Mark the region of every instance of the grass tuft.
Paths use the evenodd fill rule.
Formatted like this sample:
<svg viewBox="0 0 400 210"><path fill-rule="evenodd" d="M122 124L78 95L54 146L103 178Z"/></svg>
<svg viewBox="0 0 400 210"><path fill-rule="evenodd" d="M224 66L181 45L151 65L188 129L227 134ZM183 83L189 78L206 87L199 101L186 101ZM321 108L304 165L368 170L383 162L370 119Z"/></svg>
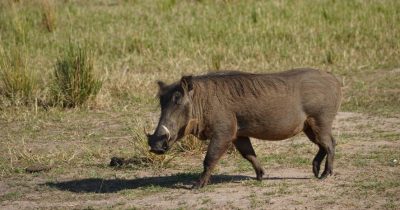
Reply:
<svg viewBox="0 0 400 210"><path fill-rule="evenodd" d="M60 104L64 107L75 107L83 105L86 101L92 97L95 97L99 91L102 85L101 81L95 77L94 72L93 60L90 52L85 48L78 46L70 45L64 56L58 59L54 71L54 82L53 95L55 99L55 102Z"/></svg>
<svg viewBox="0 0 400 210"><path fill-rule="evenodd" d="M10 101L11 105L26 105L30 103L34 100L36 87L36 83L35 76L32 71L29 71L26 66L27 62L25 55L21 51L15 50L10 51L12 52L0 52L0 94L6 98Z"/></svg>

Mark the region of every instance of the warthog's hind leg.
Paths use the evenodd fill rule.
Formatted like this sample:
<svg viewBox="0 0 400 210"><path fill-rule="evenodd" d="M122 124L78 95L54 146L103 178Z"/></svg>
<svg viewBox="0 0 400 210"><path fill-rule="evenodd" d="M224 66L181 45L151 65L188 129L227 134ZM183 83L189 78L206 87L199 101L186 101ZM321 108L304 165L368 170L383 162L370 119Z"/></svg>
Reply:
<svg viewBox="0 0 400 210"><path fill-rule="evenodd" d="M333 163L334 159L336 142L335 141L331 134L329 134L322 137L321 136L322 144L325 147L327 154L326 162L324 171L323 172L320 177L320 179L324 179L325 178L329 175L332 175L333 173Z"/></svg>
<svg viewBox="0 0 400 210"><path fill-rule="evenodd" d="M312 142L316 144L319 148L319 150L315 156L312 163L313 169L314 176L318 178L319 176L321 161L322 162L326 155L326 153L324 149L319 145L316 139L316 136L310 126L306 125L308 126L305 126L303 131Z"/></svg>
<svg viewBox="0 0 400 210"><path fill-rule="evenodd" d="M327 123L317 123L313 120L309 120L306 124L303 131L311 141L318 145L319 149L318 153L316 155L313 160L313 172L316 177L321 179L325 178L333 173L333 163L335 151L335 147L336 143L331 134L331 124ZM319 177L320 166L325 156L327 156L324 170L320 177Z"/></svg>
<svg viewBox="0 0 400 210"><path fill-rule="evenodd" d="M245 159L249 161L252 165L256 173L257 180L262 180L264 173L265 175L265 170L264 170L259 162L256 157L256 155L251 143L250 139L247 137L238 137L235 141L234 139L234 144L236 148Z"/></svg>
<svg viewBox="0 0 400 210"><path fill-rule="evenodd" d="M318 178L319 177L320 167L322 162L326 155L325 149L324 149L320 146L318 144L319 149L313 160L312 164L313 166L313 172L315 176L316 177Z"/></svg>

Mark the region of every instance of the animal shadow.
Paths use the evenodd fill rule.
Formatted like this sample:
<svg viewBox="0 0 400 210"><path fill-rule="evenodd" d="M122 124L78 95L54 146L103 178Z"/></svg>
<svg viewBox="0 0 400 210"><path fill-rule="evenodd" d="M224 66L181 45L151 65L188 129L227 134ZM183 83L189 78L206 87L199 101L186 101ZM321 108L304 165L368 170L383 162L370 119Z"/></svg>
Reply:
<svg viewBox="0 0 400 210"><path fill-rule="evenodd" d="M74 180L59 182L46 182L44 185L61 190L79 193L114 193L122 190L143 188L150 187L159 187L175 189L191 189L192 183L193 185L200 175L196 173L178 173L172 175L164 176L148 177L132 179L107 179L93 178ZM249 176L237 175L213 175L210 185L230 182L235 183L247 180L254 180L255 178ZM268 177L263 180L276 180L299 179L309 179L311 178L291 177Z"/></svg>
<svg viewBox="0 0 400 210"><path fill-rule="evenodd" d="M44 184L44 185L61 190L79 193L114 193L122 190L129 189L134 189L150 187L154 186L159 187L177 189L190 189L192 184L199 178L199 174L193 173L180 173L167 176L147 177L127 180L125 179L109 179L93 178L74 180L59 182L48 182ZM252 177L246 176L237 175L233 176L229 175L213 175L211 184L215 184L229 182L238 182L253 179Z"/></svg>

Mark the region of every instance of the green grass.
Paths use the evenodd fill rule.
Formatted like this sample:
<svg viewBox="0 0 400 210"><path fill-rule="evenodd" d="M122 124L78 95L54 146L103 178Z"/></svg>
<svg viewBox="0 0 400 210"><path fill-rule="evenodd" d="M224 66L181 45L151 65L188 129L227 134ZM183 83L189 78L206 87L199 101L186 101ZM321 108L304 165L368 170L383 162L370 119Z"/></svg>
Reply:
<svg viewBox="0 0 400 210"><path fill-rule="evenodd" d="M7 193L0 196L0 201L6 201L18 199L20 196L21 198L21 193L19 192L9 192L11 193Z"/></svg>
<svg viewBox="0 0 400 210"><path fill-rule="evenodd" d="M397 154L398 147L379 147L375 150L366 152L354 155L350 158L353 160L352 164L354 164L359 167L372 167L375 165L382 165L387 166L398 167L398 161L400 159L400 155Z"/></svg>
<svg viewBox="0 0 400 210"><path fill-rule="evenodd" d="M309 150L304 148L305 149L291 150L284 150L279 152L271 151L271 153L260 156L259 157L266 166L270 166L291 167L307 167L311 166L312 159L317 152L319 150L315 149L314 150L312 154L309 153ZM308 146L310 146L308 147L315 146L310 142Z"/></svg>
<svg viewBox="0 0 400 210"><path fill-rule="evenodd" d="M400 138L400 133L396 132L383 132L385 133L380 133L380 135L379 136L384 139L388 141L398 141Z"/></svg>
<svg viewBox="0 0 400 210"><path fill-rule="evenodd" d="M27 65L27 59L25 54L23 50L19 51L15 49L11 49L4 52L0 45L0 102L1 100L0 106L2 107L24 105L28 105L37 99L36 90L37 92L37 83L35 71L31 71Z"/></svg>
<svg viewBox="0 0 400 210"><path fill-rule="evenodd" d="M350 89L345 90L345 99L343 104L342 109L351 111L355 111L372 113L384 115L389 117L393 115L393 113L398 113L399 111L400 97L398 97L400 88L400 71L398 68L388 72L376 71L372 73L368 73L361 75L357 78L353 78L353 81L349 88Z"/></svg>
<svg viewBox="0 0 400 210"><path fill-rule="evenodd" d="M390 72L399 67L400 29L397 25L399 21L400 4L397 0L348 2L343 0L335 1L216 1L117 1L78 2L74 1L31 1L21 0L19 4L9 0L1 3L0 21L4 26L0 31L0 44L5 51L14 48L27 50L29 71L38 71L46 85L40 89L44 94L56 60L70 42L83 43L93 49L96 60L95 66L105 78L104 88L98 100L101 107L110 107L131 103L136 99L140 99L140 103L154 104L153 96L156 92L155 80L162 79L170 82L177 79L183 74L199 74L214 69L239 69L255 72L279 71L295 67L308 66L327 70L341 76L345 80L344 110L364 111L388 114L399 111L398 107L399 72Z"/></svg>
<svg viewBox="0 0 400 210"><path fill-rule="evenodd" d="M379 180L375 178L368 178L370 179L359 181L358 181L355 183L354 184L355 187L362 191L370 191L385 192L386 189L391 188L395 188L400 186L400 181L395 179L391 180Z"/></svg>

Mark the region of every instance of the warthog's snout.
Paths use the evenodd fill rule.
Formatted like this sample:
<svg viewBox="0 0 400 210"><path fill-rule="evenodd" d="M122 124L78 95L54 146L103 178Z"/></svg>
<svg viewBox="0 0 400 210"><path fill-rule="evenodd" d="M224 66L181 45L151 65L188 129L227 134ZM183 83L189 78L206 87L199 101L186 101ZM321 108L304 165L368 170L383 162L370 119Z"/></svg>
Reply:
<svg viewBox="0 0 400 210"><path fill-rule="evenodd" d="M168 142L166 136L157 137L153 135L149 137L150 152L152 152L156 154L164 154L169 149Z"/></svg>
<svg viewBox="0 0 400 210"><path fill-rule="evenodd" d="M150 146L150 152L152 152L156 154L164 154L169 148L169 143L168 143L171 138L171 136L170 132L166 126L162 125L154 132L154 134L153 135L147 134L148 138L148 143Z"/></svg>

